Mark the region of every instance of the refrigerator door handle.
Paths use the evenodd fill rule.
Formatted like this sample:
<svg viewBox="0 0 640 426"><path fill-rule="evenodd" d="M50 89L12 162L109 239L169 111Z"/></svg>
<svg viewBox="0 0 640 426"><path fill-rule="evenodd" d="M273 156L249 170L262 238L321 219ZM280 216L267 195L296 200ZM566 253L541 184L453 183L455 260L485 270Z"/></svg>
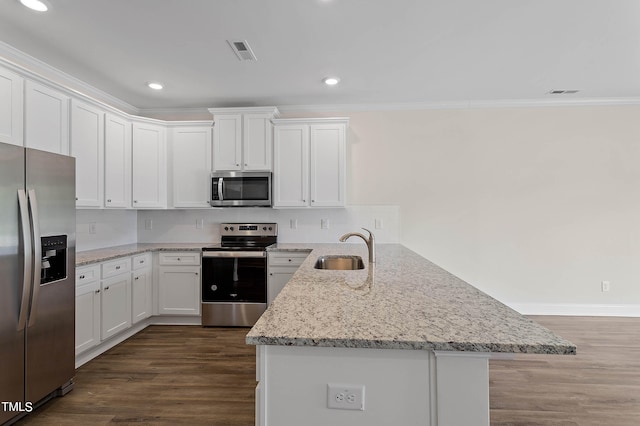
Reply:
<svg viewBox="0 0 640 426"><path fill-rule="evenodd" d="M28 198L31 223L33 231L32 235L33 251L33 274L32 278L33 288L31 296L31 300L28 327L32 327L35 323L37 310L39 290L40 288L41 266L42 253L41 248L41 238L39 226L38 207L36 195L34 188L28 191Z"/></svg>
<svg viewBox="0 0 640 426"><path fill-rule="evenodd" d="M31 294L31 274L33 261L33 257L31 239L31 228L29 218L27 199L26 192L22 189L18 189L18 201L20 212L20 225L22 233L23 247L24 252L23 255L24 260L23 267L23 275L22 292L19 315L17 331L21 331L25 328L28 315L29 302Z"/></svg>

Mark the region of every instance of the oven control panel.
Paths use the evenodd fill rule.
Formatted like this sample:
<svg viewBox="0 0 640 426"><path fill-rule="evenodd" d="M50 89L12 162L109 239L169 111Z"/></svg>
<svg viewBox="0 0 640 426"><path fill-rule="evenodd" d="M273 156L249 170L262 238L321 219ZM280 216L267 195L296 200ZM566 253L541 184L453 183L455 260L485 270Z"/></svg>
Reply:
<svg viewBox="0 0 640 426"><path fill-rule="evenodd" d="M222 223L220 226L220 230L221 236L277 236L277 223L253 223L249 224L245 223Z"/></svg>

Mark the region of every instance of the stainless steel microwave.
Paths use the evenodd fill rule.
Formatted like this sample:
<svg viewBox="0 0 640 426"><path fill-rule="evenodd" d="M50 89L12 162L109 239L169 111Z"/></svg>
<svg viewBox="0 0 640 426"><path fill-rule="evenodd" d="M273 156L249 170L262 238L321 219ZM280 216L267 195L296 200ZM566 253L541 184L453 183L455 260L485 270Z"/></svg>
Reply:
<svg viewBox="0 0 640 426"><path fill-rule="evenodd" d="M230 171L226 172L215 172L211 174L211 207L267 207L272 205L272 201L271 172L253 172Z"/></svg>

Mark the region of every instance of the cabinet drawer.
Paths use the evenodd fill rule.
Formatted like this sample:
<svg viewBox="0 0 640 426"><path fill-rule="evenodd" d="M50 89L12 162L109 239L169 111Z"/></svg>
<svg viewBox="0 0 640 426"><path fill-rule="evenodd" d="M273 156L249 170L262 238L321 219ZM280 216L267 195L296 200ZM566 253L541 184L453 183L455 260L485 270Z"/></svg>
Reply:
<svg viewBox="0 0 640 426"><path fill-rule="evenodd" d="M100 265L96 264L91 266L76 268L75 274L76 280L76 286L79 286L99 280L100 269Z"/></svg>
<svg viewBox="0 0 640 426"><path fill-rule="evenodd" d="M290 265L295 266L300 266L308 256L310 252L288 252L284 253L271 254L270 252L268 259L269 265L280 266Z"/></svg>
<svg viewBox="0 0 640 426"><path fill-rule="evenodd" d="M160 265L200 265L201 252L192 251L194 252L159 252L159 261Z"/></svg>
<svg viewBox="0 0 640 426"><path fill-rule="evenodd" d="M130 257L125 257L114 260L102 263L102 279L104 279L118 275L130 271L130 266L131 262Z"/></svg>
<svg viewBox="0 0 640 426"><path fill-rule="evenodd" d="M137 255L132 257L132 269L135 270L146 268L151 266L152 258L151 253L145 253L143 254Z"/></svg>

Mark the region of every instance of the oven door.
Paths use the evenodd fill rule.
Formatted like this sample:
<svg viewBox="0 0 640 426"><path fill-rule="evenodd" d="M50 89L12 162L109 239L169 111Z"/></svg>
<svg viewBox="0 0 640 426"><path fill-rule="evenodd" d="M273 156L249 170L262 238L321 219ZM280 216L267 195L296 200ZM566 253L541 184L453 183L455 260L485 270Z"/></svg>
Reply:
<svg viewBox="0 0 640 426"><path fill-rule="evenodd" d="M267 278L266 269L266 252L262 251L213 251L203 252L202 275L202 302L233 302L256 303L266 303L267 288L266 283Z"/></svg>

